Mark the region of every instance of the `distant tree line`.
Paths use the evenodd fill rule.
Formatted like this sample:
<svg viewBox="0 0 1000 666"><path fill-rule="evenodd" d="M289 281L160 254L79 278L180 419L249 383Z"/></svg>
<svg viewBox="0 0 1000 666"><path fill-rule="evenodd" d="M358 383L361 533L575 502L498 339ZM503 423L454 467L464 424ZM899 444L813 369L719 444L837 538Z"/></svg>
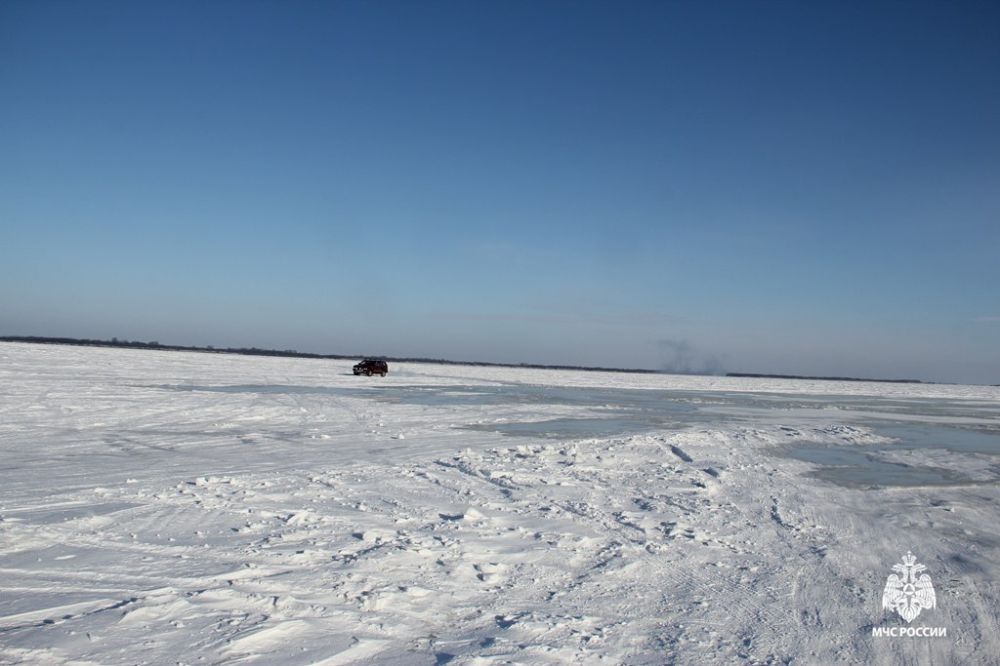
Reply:
<svg viewBox="0 0 1000 666"><path fill-rule="evenodd" d="M65 345L149 349L172 351L187 351L211 353L221 353L251 355L339 359L351 359L356 357L343 355L324 355L300 352L293 350L278 350L240 347L218 348L210 345L205 347L163 344L157 341L146 342L123 340L114 337L110 340L69 338L63 337L17 336L0 336L0 341L7 342L19 342L43 344L60 344Z"/></svg>
<svg viewBox="0 0 1000 666"><path fill-rule="evenodd" d="M262 349L254 347L226 348L174 345L162 344L156 341L147 342L122 340L115 337L109 340L30 336L0 336L0 342L15 342L45 344L143 349L265 356L344 360L362 358L384 360L388 362L402 362L491 367L506 367L540 369L573 370L656 374L658 371L647 369L590 367L585 366L487 362L477 361L464 361L419 357L396 357L373 355L352 355L307 353L289 349L284 350Z"/></svg>
<svg viewBox="0 0 1000 666"><path fill-rule="evenodd" d="M847 377L829 376L807 376L780 374L738 373L734 372L726 373L726 377L764 378L811 380L836 381L865 382L898 383L925 383L920 380L912 379L878 379Z"/></svg>
<svg viewBox="0 0 1000 666"><path fill-rule="evenodd" d="M367 358L396 362L403 362L469 366L564 370L658 374L662 371L648 369L557 365L476 361L466 361L421 357L396 357L373 355L318 354L297 351L293 349L278 350L240 347L217 348L210 345L205 347L162 344L157 341L148 342L121 340L116 337L109 340L30 336L0 336L0 342L14 342L142 349L265 356L343 360ZM807 376L780 374L746 373L729 372L726 377L764 378L835 381L898 383L926 383L915 379L877 379L829 376Z"/></svg>

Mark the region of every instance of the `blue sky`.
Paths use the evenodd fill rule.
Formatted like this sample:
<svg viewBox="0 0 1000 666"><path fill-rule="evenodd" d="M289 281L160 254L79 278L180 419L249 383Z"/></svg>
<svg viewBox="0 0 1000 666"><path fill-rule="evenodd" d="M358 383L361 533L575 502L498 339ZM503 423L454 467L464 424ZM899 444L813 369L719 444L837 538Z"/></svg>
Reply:
<svg viewBox="0 0 1000 666"><path fill-rule="evenodd" d="M995 3L563 2L12 2L0 6L0 334L93 336L221 346L242 345L310 351L701 370L836 374L1000 383L1000 11Z"/></svg>

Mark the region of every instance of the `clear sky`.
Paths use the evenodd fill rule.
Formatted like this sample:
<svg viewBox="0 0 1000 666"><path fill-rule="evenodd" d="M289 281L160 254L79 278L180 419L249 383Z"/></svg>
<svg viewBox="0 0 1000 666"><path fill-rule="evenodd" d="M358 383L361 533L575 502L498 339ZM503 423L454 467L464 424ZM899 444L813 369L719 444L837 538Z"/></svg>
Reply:
<svg viewBox="0 0 1000 666"><path fill-rule="evenodd" d="M67 2L6 0L0 4L0 334L103 337L205 345L292 348L305 351L722 371L828 374L1000 383L1000 4L993 2L441 2Z"/></svg>

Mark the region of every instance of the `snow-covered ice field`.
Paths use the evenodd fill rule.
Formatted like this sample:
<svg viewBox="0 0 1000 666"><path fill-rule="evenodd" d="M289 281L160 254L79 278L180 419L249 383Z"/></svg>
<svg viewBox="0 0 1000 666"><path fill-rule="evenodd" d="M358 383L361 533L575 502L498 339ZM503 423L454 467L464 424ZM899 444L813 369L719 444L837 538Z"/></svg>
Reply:
<svg viewBox="0 0 1000 666"><path fill-rule="evenodd" d="M354 377L348 362L0 343L0 664L260 664L869 663L997 663L1000 652L1000 492L1000 388L737 379L406 364L393 366L387 378ZM910 623L880 606L886 578L908 550L923 564L935 587L937 604ZM872 637L872 628L944 627L945 637Z"/></svg>

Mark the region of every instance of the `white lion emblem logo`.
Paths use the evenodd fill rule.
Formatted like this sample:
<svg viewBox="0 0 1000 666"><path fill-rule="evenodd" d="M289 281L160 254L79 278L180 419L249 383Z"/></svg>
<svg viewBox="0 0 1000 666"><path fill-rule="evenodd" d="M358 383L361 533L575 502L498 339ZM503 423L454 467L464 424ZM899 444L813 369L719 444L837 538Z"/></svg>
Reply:
<svg viewBox="0 0 1000 666"><path fill-rule="evenodd" d="M895 573L888 576L882 598L882 605L884 609L897 611L908 623L912 622L922 610L936 608L936 595L930 578L927 574L917 575L926 569L924 565L917 563L915 558L909 551L902 559L902 564L896 564L891 568L902 576Z"/></svg>

